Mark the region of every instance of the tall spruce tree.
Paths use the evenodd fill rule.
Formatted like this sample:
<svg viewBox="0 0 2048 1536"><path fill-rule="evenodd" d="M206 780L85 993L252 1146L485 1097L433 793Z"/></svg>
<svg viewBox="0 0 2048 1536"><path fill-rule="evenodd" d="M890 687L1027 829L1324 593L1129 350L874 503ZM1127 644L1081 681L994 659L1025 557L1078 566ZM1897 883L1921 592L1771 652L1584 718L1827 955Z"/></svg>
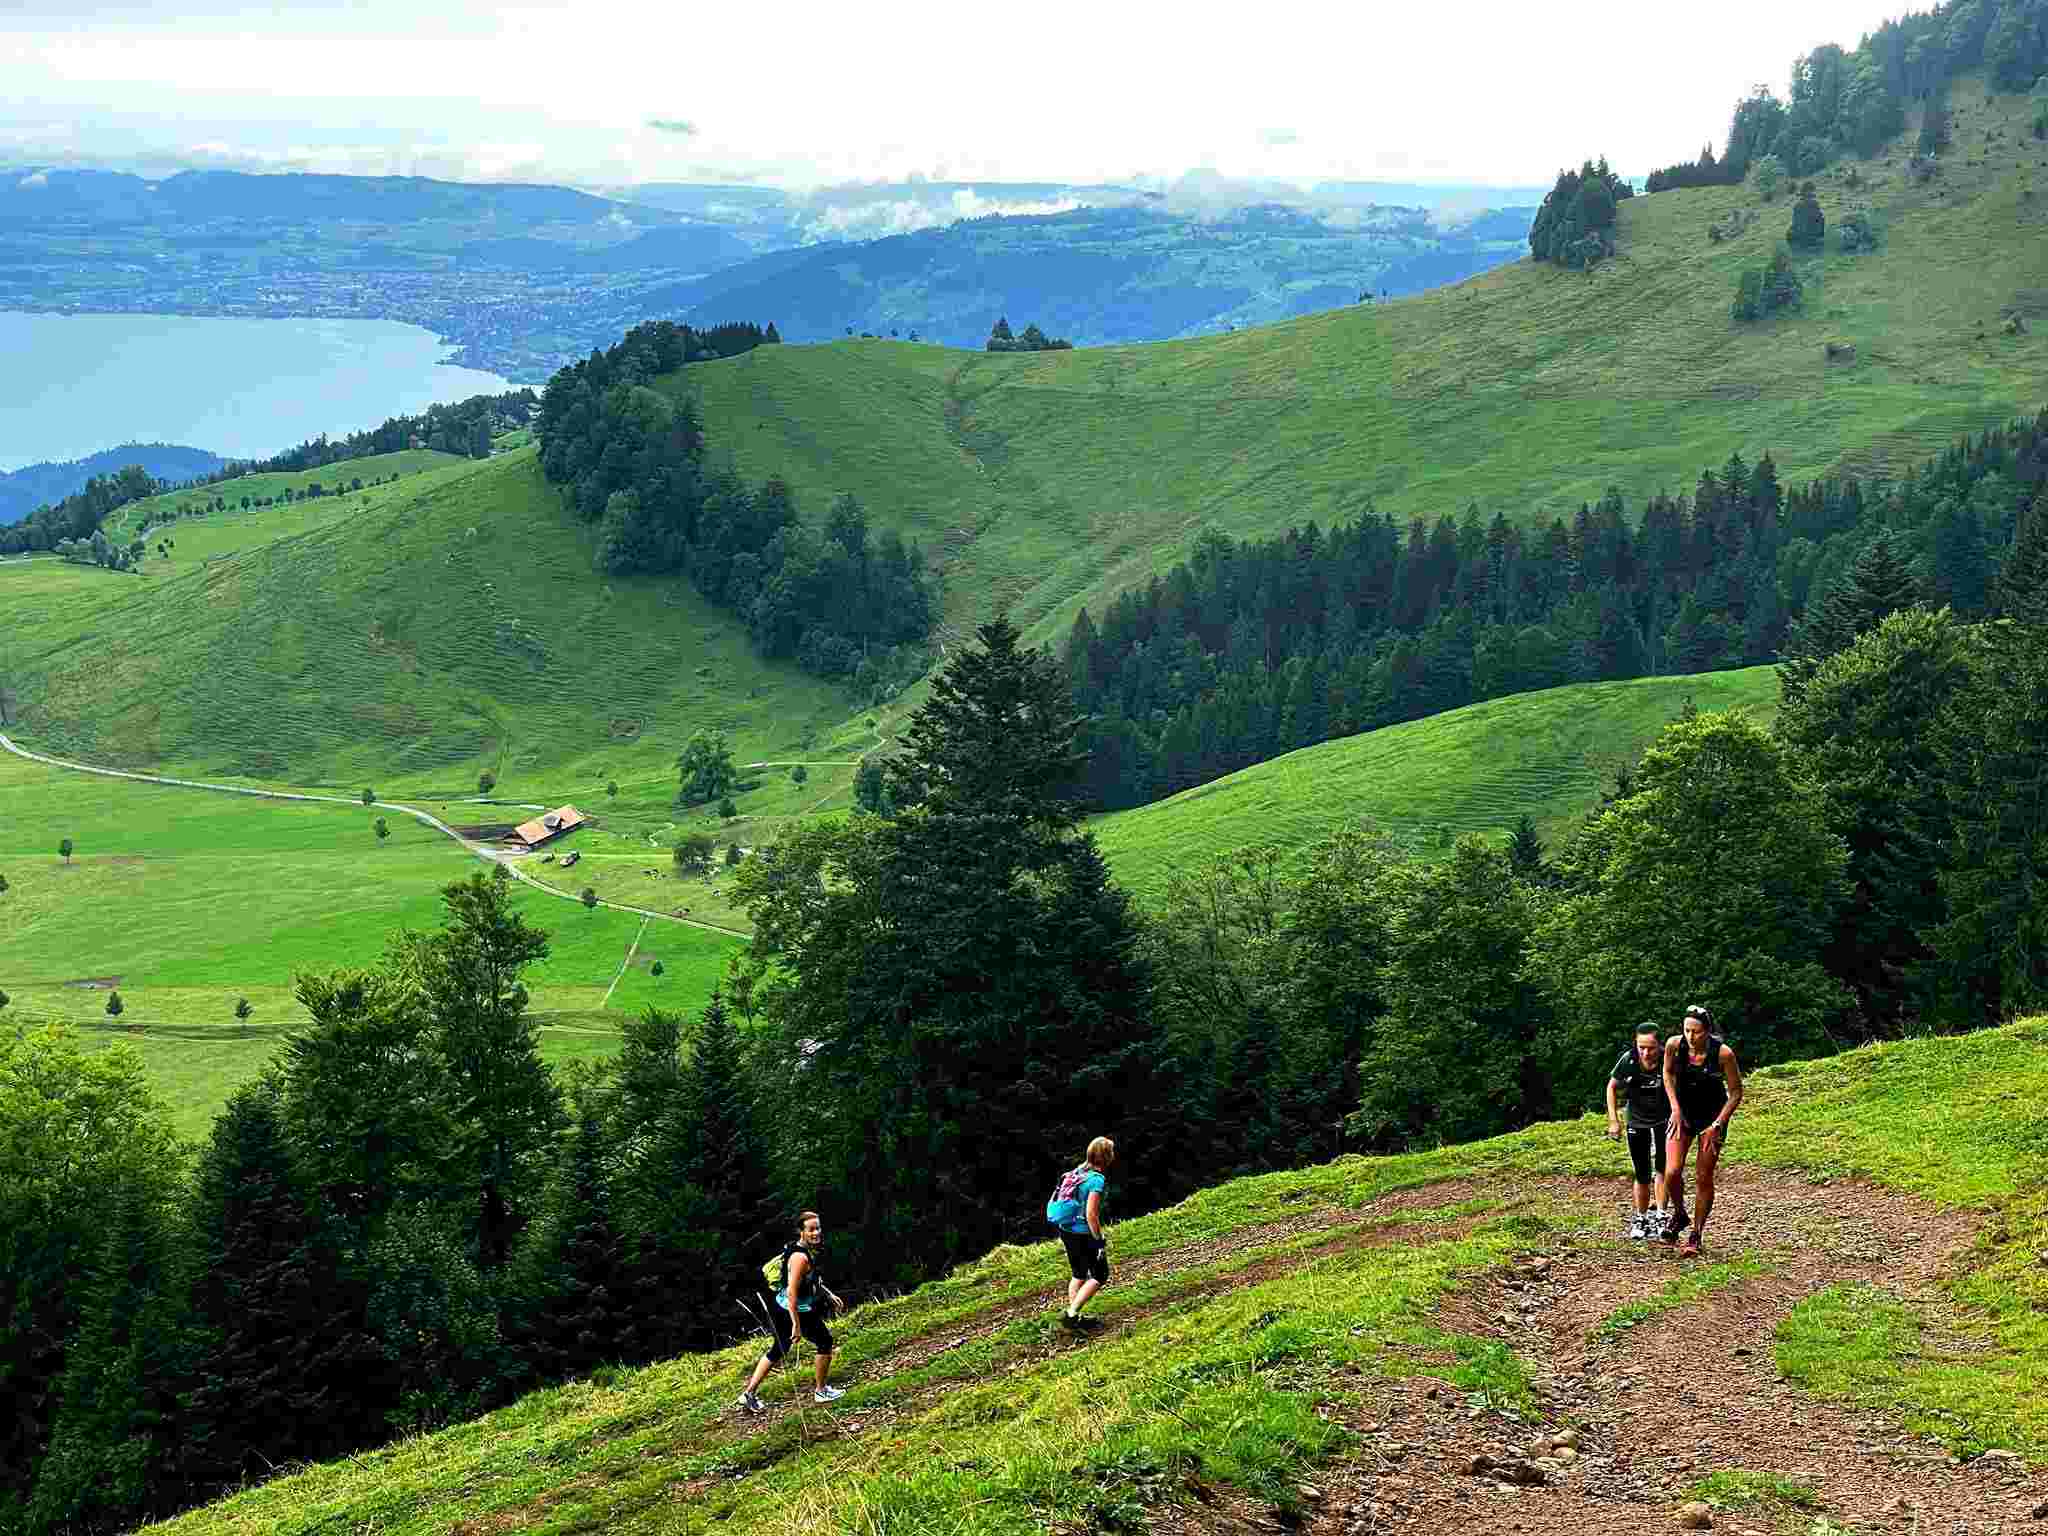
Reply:
<svg viewBox="0 0 2048 1536"><path fill-rule="evenodd" d="M196 1170L189 1219L191 1275L189 1302L194 1354L185 1388L178 1444L183 1480L201 1488L231 1485L289 1460L321 1458L376 1435L383 1427L375 1345L362 1325L363 1297L295 1164L285 1124L282 1080L270 1076L237 1090L218 1116Z"/></svg>
<svg viewBox="0 0 2048 1536"><path fill-rule="evenodd" d="M640 1359L633 1327L629 1246L615 1201L612 1130L603 1106L588 1095L576 1105L574 1131L562 1152L541 1213L523 1241L515 1280L524 1302L515 1335L528 1368L543 1381L582 1376L603 1362Z"/></svg>
<svg viewBox="0 0 2048 1536"><path fill-rule="evenodd" d="M1998 613L2037 631L2048 630L2048 497L2037 491L2030 511L2021 517L2013 543L2005 557L1996 583L1995 596Z"/></svg>
<svg viewBox="0 0 2048 1536"><path fill-rule="evenodd" d="M477 874L444 887L445 924L433 935L408 935L399 946L400 963L431 1021L430 1043L443 1071L449 1101L447 1170L470 1193L478 1258L485 1271L502 1265L544 1182L548 1152L564 1118L560 1095L538 1051L538 1031L528 1014L523 972L548 954L548 937L515 911L506 885Z"/></svg>
<svg viewBox="0 0 2048 1536"><path fill-rule="evenodd" d="M780 1025L795 1081L832 1111L777 1122L805 1188L846 1203L850 1267L865 1278L911 1279L943 1262L1036 1229L1020 1190L1034 1188L1100 1133L1125 1139L1132 1160L1117 1189L1129 1208L1149 1202L1171 1177L1167 1046L1148 1009L1148 972L1135 947L1136 921L1089 836L1076 834L1080 722L1061 663L1023 647L1016 629L1001 619L978 631L979 644L956 651L902 737L905 752L888 767L895 819L797 839L740 880L758 935L750 964L778 970L754 995Z"/></svg>
<svg viewBox="0 0 2048 1536"><path fill-rule="evenodd" d="M72 1279L82 1299L80 1324L67 1343L66 1366L57 1387L58 1411L48 1451L32 1469L35 1478L22 1529L39 1532L125 1528L146 1514L167 1511L184 1489L173 1467L183 1426L176 1390L185 1378L177 1233L169 1208L132 1186L113 1192L96 1250Z"/></svg>
<svg viewBox="0 0 2048 1536"><path fill-rule="evenodd" d="M1953 831L1940 881L1947 919L1927 936L1933 957L1924 971L1950 1021L1970 1028L2048 1005L2048 751L2048 624L2007 617L1982 627L1975 685L1955 698L1938 735Z"/></svg>
<svg viewBox="0 0 2048 1536"><path fill-rule="evenodd" d="M1507 846L1506 852L1510 868L1518 878L1534 883L1541 883L1547 876L1544 846L1538 834L1533 820L1526 812L1518 818Z"/></svg>
<svg viewBox="0 0 2048 1536"><path fill-rule="evenodd" d="M1774 729L1795 755L1805 778L1819 789L1827 824L1847 844L1849 896L1835 916L1833 934L1821 958L1830 972L1854 988L1866 1030L1888 1033L1901 1029L1920 1007L1917 971L1929 959L1924 937L1947 916L1938 881L1943 849L1953 840L1940 738L1945 716L1972 681L1966 633L1947 613L1914 608L1890 616L1842 652L1823 661L1796 698L1781 710Z"/></svg>

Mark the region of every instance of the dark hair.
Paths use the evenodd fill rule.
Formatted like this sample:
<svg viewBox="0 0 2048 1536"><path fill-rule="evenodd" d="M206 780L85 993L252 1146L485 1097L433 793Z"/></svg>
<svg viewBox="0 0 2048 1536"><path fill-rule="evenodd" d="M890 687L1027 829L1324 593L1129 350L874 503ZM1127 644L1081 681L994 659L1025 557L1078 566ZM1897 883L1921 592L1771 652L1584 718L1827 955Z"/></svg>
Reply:
<svg viewBox="0 0 2048 1536"><path fill-rule="evenodd" d="M820 1220L817 1212L809 1210L805 1210L799 1213L796 1224L796 1230L799 1236L810 1223L815 1220Z"/></svg>
<svg viewBox="0 0 2048 1536"><path fill-rule="evenodd" d="M1698 1004L1692 1004L1686 1011L1686 1018L1698 1017L1704 1024L1711 1026L1711 1011L1706 1005Z"/></svg>
<svg viewBox="0 0 2048 1536"><path fill-rule="evenodd" d="M1637 1038L1647 1035L1655 1037L1661 1033L1658 1025L1652 1021L1645 1021L1636 1026L1634 1033Z"/></svg>

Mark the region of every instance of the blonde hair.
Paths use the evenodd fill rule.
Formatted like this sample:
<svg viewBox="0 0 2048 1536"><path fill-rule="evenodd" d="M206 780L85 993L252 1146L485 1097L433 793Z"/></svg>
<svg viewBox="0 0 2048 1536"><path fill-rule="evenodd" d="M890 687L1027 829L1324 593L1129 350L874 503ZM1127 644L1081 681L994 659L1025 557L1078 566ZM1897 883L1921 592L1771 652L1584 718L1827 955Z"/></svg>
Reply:
<svg viewBox="0 0 2048 1536"><path fill-rule="evenodd" d="M1116 1158L1116 1148L1113 1139L1098 1136L1089 1143L1086 1152L1086 1164L1104 1172L1114 1165Z"/></svg>

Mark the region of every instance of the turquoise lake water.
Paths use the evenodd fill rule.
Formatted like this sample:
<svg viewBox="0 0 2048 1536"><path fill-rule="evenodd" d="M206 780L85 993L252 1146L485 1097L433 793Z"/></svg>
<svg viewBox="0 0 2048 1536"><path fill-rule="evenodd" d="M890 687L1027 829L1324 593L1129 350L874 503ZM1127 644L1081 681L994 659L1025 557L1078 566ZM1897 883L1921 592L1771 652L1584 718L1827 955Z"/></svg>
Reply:
<svg viewBox="0 0 2048 1536"><path fill-rule="evenodd" d="M440 364L452 349L420 327L392 321L0 313L0 472L38 461L69 461L121 443L160 441L206 449L230 458L266 457L321 433L337 435L444 402L512 387L494 373Z"/></svg>

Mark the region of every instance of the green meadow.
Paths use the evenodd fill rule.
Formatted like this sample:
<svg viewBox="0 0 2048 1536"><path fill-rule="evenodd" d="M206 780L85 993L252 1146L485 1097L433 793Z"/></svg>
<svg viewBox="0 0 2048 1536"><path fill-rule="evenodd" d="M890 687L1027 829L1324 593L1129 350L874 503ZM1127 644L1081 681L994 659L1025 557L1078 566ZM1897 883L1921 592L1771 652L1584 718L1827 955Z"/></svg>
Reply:
<svg viewBox="0 0 2048 1536"><path fill-rule="evenodd" d="M355 806L307 805L116 781L52 768L0 755L0 869L10 888L0 896L0 988L12 996L6 1023L61 1018L137 1045L189 1131L198 1131L233 1086L261 1067L280 1035L306 1019L291 990L296 973L373 963L393 931L438 923L440 887L482 866L447 837L403 815ZM562 900L520 887L517 900L529 919L552 934L551 955L529 978L551 1056L564 1058L612 1048L624 1013L654 1004L695 1008L716 983L735 941L719 934ZM245 996L254 1010L248 1022L235 1019L234 1003ZM105 1011L115 989L125 1005L117 1019ZM372 824L381 814L391 832L377 840ZM67 836L75 846L69 862L57 850Z"/></svg>
<svg viewBox="0 0 2048 1536"><path fill-rule="evenodd" d="M1369 822L1420 852L1432 851L1469 832L1502 839L1525 812L1552 841L1592 805L1620 768L1690 703L1701 710L1740 709L1770 716L1779 702L1775 668L1759 667L1729 672L1579 685L1492 700L1294 752L1156 803L1096 819L1092 826L1115 875L1143 899L1158 899L1175 871L1199 868L1218 858L1259 847L1295 852L1347 825Z"/></svg>

